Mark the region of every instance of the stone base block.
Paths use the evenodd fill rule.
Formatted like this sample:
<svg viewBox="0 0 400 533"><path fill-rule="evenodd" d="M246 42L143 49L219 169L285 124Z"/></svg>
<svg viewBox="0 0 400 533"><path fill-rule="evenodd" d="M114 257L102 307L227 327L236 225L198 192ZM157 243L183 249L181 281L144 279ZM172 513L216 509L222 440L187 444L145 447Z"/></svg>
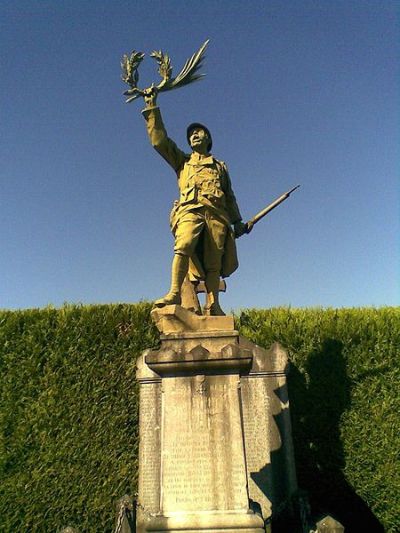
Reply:
<svg viewBox="0 0 400 533"><path fill-rule="evenodd" d="M200 512L196 513L179 513L169 516L165 516L153 517L146 525L146 531L153 531L169 533L193 533L193 531L205 533L218 533L227 532L232 533L236 532L245 533L263 533L265 532L263 519L258 515L251 512L244 513L224 512Z"/></svg>
<svg viewBox="0 0 400 533"><path fill-rule="evenodd" d="M140 386L140 430L137 532L201 533L265 533L265 524L284 510L297 488L294 465L286 377L288 361L286 352L276 343L266 350L241 337L234 327L233 317L200 317L179 306L166 306L151 313L160 333L161 347L156 350L146 350L137 362L137 376Z"/></svg>
<svg viewBox="0 0 400 533"><path fill-rule="evenodd" d="M161 308L152 309L151 316L157 327L162 333L166 334L194 331L221 331L234 329L234 321L233 316L199 316L178 305L171 305Z"/></svg>

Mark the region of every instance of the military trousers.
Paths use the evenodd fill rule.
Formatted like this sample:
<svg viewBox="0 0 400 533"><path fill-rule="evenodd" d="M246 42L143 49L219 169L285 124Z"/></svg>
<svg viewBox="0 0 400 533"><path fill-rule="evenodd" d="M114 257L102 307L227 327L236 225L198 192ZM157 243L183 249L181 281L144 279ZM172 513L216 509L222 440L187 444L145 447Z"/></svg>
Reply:
<svg viewBox="0 0 400 533"><path fill-rule="evenodd" d="M175 230L175 242L174 249L175 253L192 257L197 252L196 248L200 245L202 249L201 257L199 257L205 271L209 272L213 271L220 272L222 260L228 228L224 223L217 219L213 213L205 207L200 207L181 214Z"/></svg>

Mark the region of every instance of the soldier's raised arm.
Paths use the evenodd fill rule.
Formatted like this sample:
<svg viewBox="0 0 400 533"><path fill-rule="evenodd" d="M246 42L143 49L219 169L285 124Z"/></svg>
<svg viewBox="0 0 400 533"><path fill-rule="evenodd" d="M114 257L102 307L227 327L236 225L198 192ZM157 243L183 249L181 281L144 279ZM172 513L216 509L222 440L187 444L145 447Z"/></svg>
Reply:
<svg viewBox="0 0 400 533"><path fill-rule="evenodd" d="M151 144L156 150L173 168L176 172L182 166L186 158L185 153L177 147L177 145L168 136L162 119L160 110L157 104L157 90L154 86L144 91L145 108L142 112L146 122L147 131Z"/></svg>

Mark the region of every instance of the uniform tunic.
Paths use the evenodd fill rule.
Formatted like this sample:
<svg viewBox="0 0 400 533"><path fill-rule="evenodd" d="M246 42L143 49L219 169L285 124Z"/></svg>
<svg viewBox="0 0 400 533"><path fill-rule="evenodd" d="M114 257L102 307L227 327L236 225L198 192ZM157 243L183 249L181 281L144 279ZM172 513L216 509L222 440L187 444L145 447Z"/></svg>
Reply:
<svg viewBox="0 0 400 533"><path fill-rule="evenodd" d="M211 155L203 156L197 153L185 154L168 136L164 126L159 108L155 107L143 111L151 144L175 171L177 175L180 198L175 203L171 213L170 222L172 231L175 237L174 252L190 256L189 275L191 279L203 279L207 271L217 271L224 277L229 276L238 266L234 236L231 225L241 220L241 215L232 188L227 168L224 162L218 160Z"/></svg>

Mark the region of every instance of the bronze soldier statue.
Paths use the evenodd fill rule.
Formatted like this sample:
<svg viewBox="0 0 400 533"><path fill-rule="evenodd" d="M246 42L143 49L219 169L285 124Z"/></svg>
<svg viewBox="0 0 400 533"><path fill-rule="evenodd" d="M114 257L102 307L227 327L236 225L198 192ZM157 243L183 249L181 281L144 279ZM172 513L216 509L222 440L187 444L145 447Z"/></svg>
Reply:
<svg viewBox="0 0 400 533"><path fill-rule="evenodd" d="M203 311L205 315L224 315L219 303L220 277L227 277L238 268L235 239L248 231L247 225L243 221L232 188L226 164L218 160L210 153L212 146L211 134L206 126L198 123L191 124L187 129L187 139L192 150L191 154L184 153L168 136L164 126L159 108L156 103L157 90L154 86L144 91L145 108L142 112L146 122L147 130L151 144L173 169L177 174L180 199L176 201L170 217L171 229L175 237L174 254L172 265L171 286L169 292L154 304L158 307L181 303L181 289L186 276L193 282L204 279L206 290L206 303Z"/></svg>
<svg viewBox="0 0 400 533"><path fill-rule="evenodd" d="M201 313L194 287L202 280L205 286L206 302L203 311L205 315L224 315L219 303L220 278L226 278L238 268L235 239L251 231L255 224L286 199L298 186L285 193L244 224L235 197L226 165L211 154L212 138L207 127L199 123L192 123L187 129L187 140L192 150L192 154L185 154L167 135L156 100L158 93L182 87L200 79L205 75L199 73L208 39L187 61L177 76L173 77L170 57L160 50L150 54L158 63L158 71L162 79L156 87L153 83L148 89L141 89L137 86L139 78L138 68L144 57L144 53L133 50L130 55L125 54L122 59L122 80L131 87L125 92L127 104L143 96L145 103L144 115L151 144L173 169L177 176L180 195L171 213L170 222L175 241L170 291L163 297L155 302L155 306L180 305Z"/></svg>

